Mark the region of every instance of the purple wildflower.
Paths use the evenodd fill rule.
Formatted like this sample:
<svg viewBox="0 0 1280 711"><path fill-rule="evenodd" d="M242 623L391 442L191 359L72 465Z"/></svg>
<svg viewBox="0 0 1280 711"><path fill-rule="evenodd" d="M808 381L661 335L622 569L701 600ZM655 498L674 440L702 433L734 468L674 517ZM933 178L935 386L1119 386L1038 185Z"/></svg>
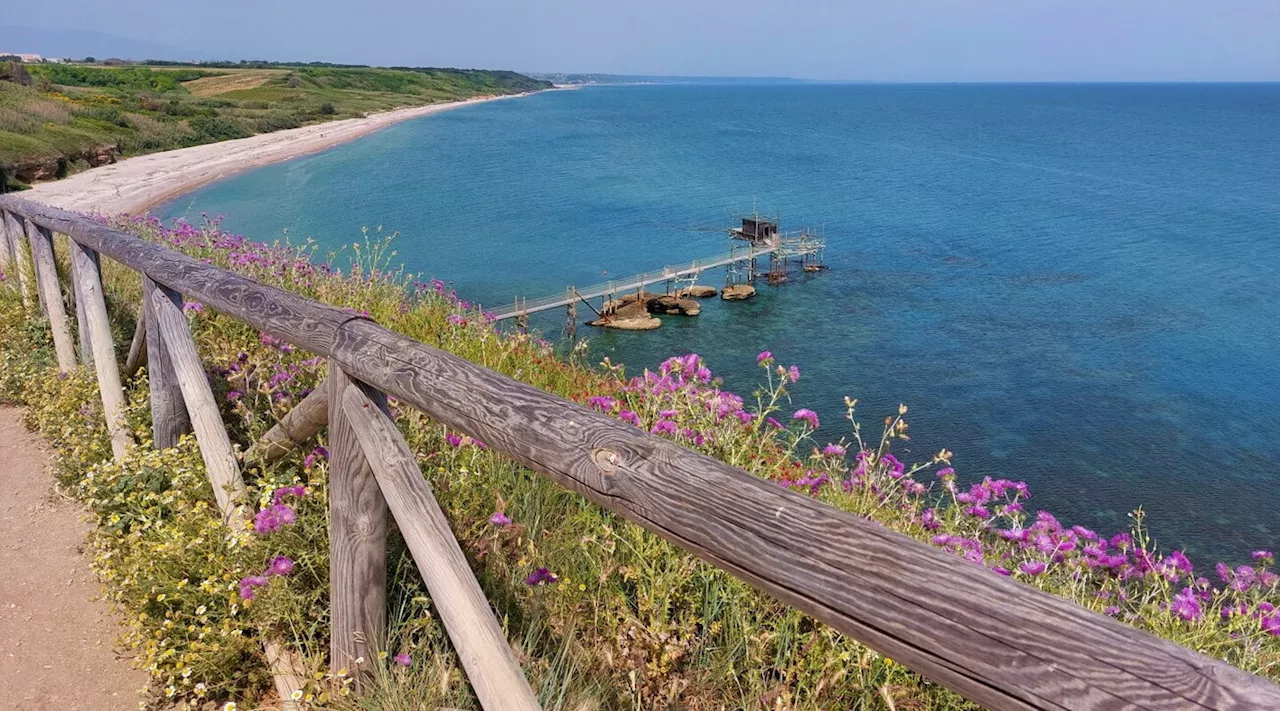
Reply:
<svg viewBox="0 0 1280 711"><path fill-rule="evenodd" d="M817 429L819 426L819 418L817 413L807 408L801 408L791 415L793 420L804 420L813 429Z"/></svg>
<svg viewBox="0 0 1280 711"><path fill-rule="evenodd" d="M502 512L496 512L488 519L491 524L502 527L510 525L513 521L509 517Z"/></svg>
<svg viewBox="0 0 1280 711"><path fill-rule="evenodd" d="M238 400L244 395L240 391L232 390L227 393L226 398L227 402L233 402Z"/></svg>
<svg viewBox="0 0 1280 711"><path fill-rule="evenodd" d="M268 578L264 576L249 576L241 579L240 584L240 592L242 599L249 600L256 598L254 589L268 584Z"/></svg>
<svg viewBox="0 0 1280 711"><path fill-rule="evenodd" d="M402 666L410 666L412 663L412 659L410 655L402 652L396 655L393 659L396 664Z"/></svg>
<svg viewBox="0 0 1280 711"><path fill-rule="evenodd" d="M267 574L271 576L283 576L291 574L293 572L295 565L294 561L286 556L280 555L273 558L270 562L267 569Z"/></svg>
<svg viewBox="0 0 1280 711"><path fill-rule="evenodd" d="M445 438L447 443L452 447L457 448L462 446L462 437L451 432L446 434Z"/></svg>
<svg viewBox="0 0 1280 711"><path fill-rule="evenodd" d="M1031 576L1036 576L1044 573L1047 567L1045 563L1040 561L1028 561L1019 565L1019 569L1024 573Z"/></svg>
<svg viewBox="0 0 1280 711"><path fill-rule="evenodd" d="M800 372L797 366L793 365L788 368L787 375L788 379L793 383L797 382L800 378Z"/></svg>
<svg viewBox="0 0 1280 711"><path fill-rule="evenodd" d="M527 577L526 584L530 586L536 586L546 584L554 584L559 579L545 567L539 567Z"/></svg>
<svg viewBox="0 0 1280 711"><path fill-rule="evenodd" d="M772 363L773 359L773 355L770 351L766 350L759 353L757 357L757 363L766 367Z"/></svg>
<svg viewBox="0 0 1280 711"><path fill-rule="evenodd" d="M634 412L630 410L623 410L618 415L619 419L630 423L639 427L640 421L639 416Z"/></svg>
<svg viewBox="0 0 1280 711"><path fill-rule="evenodd" d="M1260 618L1260 621L1262 630L1274 636L1280 636L1280 614L1270 614Z"/></svg>
<svg viewBox="0 0 1280 711"><path fill-rule="evenodd" d="M668 420L660 420L651 428L651 433L662 435L660 434L674 435L677 430L677 426L675 422Z"/></svg>
<svg viewBox="0 0 1280 711"><path fill-rule="evenodd" d="M1190 587L1186 587L1175 596L1173 601L1170 605L1170 611L1179 617L1188 621L1192 621L1200 619L1202 615L1202 609L1199 601L1194 592Z"/></svg>
<svg viewBox="0 0 1280 711"><path fill-rule="evenodd" d="M822 449L822 454L826 456L843 457L846 453L846 448L838 444L828 444Z"/></svg>

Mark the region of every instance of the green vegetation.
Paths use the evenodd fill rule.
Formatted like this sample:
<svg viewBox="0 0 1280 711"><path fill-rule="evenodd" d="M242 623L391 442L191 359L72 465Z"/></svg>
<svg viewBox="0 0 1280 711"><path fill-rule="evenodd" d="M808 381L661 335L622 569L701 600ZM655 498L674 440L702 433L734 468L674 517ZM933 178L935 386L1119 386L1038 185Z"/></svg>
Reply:
<svg viewBox="0 0 1280 711"><path fill-rule="evenodd" d="M379 240L355 245L343 274L312 260L310 250L255 244L211 226L165 229L154 219L116 224L173 249L311 298L365 312L387 327L570 399L951 552L990 569L1273 680L1280 679L1280 581L1272 552L1256 551L1249 564L1198 573L1180 551L1158 552L1143 531L1140 511L1130 533L1099 534L1024 508L1026 484L956 473L946 450L916 465L894 459L892 448L907 438L906 407L888 416L879 434L856 427L838 444L813 441L818 416L808 409L781 409L800 373L760 353L761 387L747 400L724 391L698 355L684 355L631 379L609 363L595 369L528 334L503 334L440 283L415 283L388 265L396 256ZM389 657L371 661L376 680L358 700L349 694L350 676L326 673L328 615L327 458L323 436L270 466L248 466L244 474L257 514L253 526L229 528L221 523L194 439L162 452L151 450L145 370L129 384L129 424L140 446L113 462L91 369L57 378L48 326L21 303L11 280L0 279L0 398L25 404L27 421L54 445L59 483L87 504L96 524L89 545L98 572L129 626L127 642L154 681L150 708L234 700L251 709L271 693L259 639L284 639L303 654L315 675L304 693L314 708L374 711L477 707L422 582L397 533L389 537ZM972 705L864 646L852 641L414 410L392 402L394 413L546 709L970 709ZM245 449L325 378L323 361L199 304L187 303L187 314L233 442ZM137 274L103 260L116 346L127 350L139 295Z"/></svg>
<svg viewBox="0 0 1280 711"><path fill-rule="evenodd" d="M0 170L7 174L13 189L31 181L51 179L125 156L214 142L402 107L548 88L551 84L504 71L227 63L197 67L176 65L109 67L55 64L24 65L0 63Z"/></svg>

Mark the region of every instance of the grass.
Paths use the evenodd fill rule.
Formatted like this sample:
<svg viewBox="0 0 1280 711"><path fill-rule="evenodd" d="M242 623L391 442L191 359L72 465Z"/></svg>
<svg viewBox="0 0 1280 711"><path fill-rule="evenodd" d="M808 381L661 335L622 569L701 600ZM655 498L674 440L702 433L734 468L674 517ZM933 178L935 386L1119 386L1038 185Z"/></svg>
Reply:
<svg viewBox="0 0 1280 711"><path fill-rule="evenodd" d="M1096 533L1024 508L1029 494L1022 483L954 471L946 451L918 464L896 460L892 447L907 438L906 407L888 415L880 432L863 432L848 400L849 435L838 444L813 441L817 415L789 404L788 389L801 375L768 353L758 354L761 386L745 398L721 390L707 364L692 353L673 358L656 371L629 375L611 364L587 365L579 349L559 348L527 334L504 334L440 282L420 282L392 268L396 255L376 234L322 260L304 248L255 244L215 226L163 228L156 220L117 223L151 240L314 299L364 312L394 330L577 402L943 549L987 568L1272 680L1280 679L1280 581L1271 552L1242 553L1242 561L1199 574L1180 551L1158 552L1145 535L1140 510L1129 532ZM27 405L26 420L53 444L60 483L87 504L95 524L89 547L107 592L129 623L127 642L153 680L148 706L235 700L243 710L271 702L258 637L286 638L315 671L304 697L316 708L377 711L477 707L422 581L397 533L389 537L388 655L365 662L371 681L362 695L351 694L352 674L326 672L328 610L327 453L323 435L273 465L245 467L246 483L260 516L252 530L222 526L194 439L162 452L151 451L145 372L128 385L130 425L140 446L113 463L91 371L55 377L48 330L18 298L10 280L0 280L0 397ZM548 709L969 709L975 706L863 646L423 415L393 401L393 411L541 702ZM233 443L246 448L324 378L324 362L195 303L186 311ZM117 347L127 348L139 295L137 275L109 262L103 263ZM290 564L284 574L265 574L283 556Z"/></svg>
<svg viewBox="0 0 1280 711"><path fill-rule="evenodd" d="M404 107L470 98L481 95L517 93L551 86L511 72L286 66L267 68L113 67L50 65L26 65L35 82L31 87L0 79L0 171L32 174L32 166L42 166L42 173L61 176L87 167L98 153L127 156L212 142Z"/></svg>

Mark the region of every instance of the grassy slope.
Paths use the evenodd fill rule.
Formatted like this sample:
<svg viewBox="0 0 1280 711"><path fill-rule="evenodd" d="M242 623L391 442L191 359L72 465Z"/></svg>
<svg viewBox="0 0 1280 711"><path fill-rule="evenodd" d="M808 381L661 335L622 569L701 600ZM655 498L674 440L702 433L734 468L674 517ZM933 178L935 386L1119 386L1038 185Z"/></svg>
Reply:
<svg viewBox="0 0 1280 711"><path fill-rule="evenodd" d="M411 285L390 266L396 255L373 238L343 254L354 257L341 275L308 261L292 249L253 244L210 227L161 229L157 220L118 223L162 244L317 300L368 313L378 323L545 390L578 401L841 509L853 512L1016 579L1273 680L1280 676L1280 583L1271 553L1258 553L1248 566L1196 572L1181 552L1156 553L1135 515L1135 531L1108 537L1024 508L1025 485L952 470L943 454L910 467L891 456L892 443L906 438L905 410L886 418L883 435L857 429L834 450L819 450L808 423L786 416L792 374L763 353L759 399L754 405L721 391L696 356L684 356L636 379L559 356L528 334L500 334L440 284ZM396 417L547 711L612 711L616 709L956 710L973 705L592 504L402 405ZM146 375L128 382L130 425L142 446L113 464L91 369L56 378L48 327L22 304L11 279L0 281L0 399L28 404L26 419L54 444L56 475L88 507L96 523L89 547L109 598L122 607L128 643L155 683L148 708L234 699L253 709L269 685L257 636L285 638L319 673L328 648L327 456L324 435L271 465L245 467L246 485L260 517L283 496L296 522L251 532L220 528L195 441L161 453L150 451ZM307 689L320 707L337 711L405 711L424 708L477 709L426 591L397 534L389 538L389 652L406 655L408 666L378 659L376 682L357 699L343 695L351 678L321 674ZM245 449L325 377L325 362L194 303L187 313L232 441ZM137 274L104 259L104 277L119 358L130 341L139 294ZM296 564L291 573L253 582L269 561L283 554ZM767 425L770 412L789 424Z"/></svg>
<svg viewBox="0 0 1280 711"><path fill-rule="evenodd" d="M38 84L33 88L0 81L0 168L11 168L32 161L66 158L71 172L88 164L77 160L87 153L110 147L127 156L229 139L402 107L545 88L550 85L512 72L465 70L301 67L196 69L161 67L95 67L72 65L37 65L29 67Z"/></svg>

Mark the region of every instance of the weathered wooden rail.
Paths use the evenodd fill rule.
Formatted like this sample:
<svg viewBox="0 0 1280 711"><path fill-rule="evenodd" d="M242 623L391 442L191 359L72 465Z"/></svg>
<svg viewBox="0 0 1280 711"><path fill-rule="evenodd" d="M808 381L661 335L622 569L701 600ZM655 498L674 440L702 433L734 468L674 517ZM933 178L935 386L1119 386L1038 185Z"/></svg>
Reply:
<svg viewBox="0 0 1280 711"><path fill-rule="evenodd" d="M384 404L389 394L554 480L978 703L997 709L1280 709L1280 688L1261 678L1097 614L720 462L380 327L366 318L255 282L70 213L0 195L5 226L4 266L27 272L24 234L35 262L34 278L53 334L60 369L77 365L54 262L52 233L67 234L77 254L107 256L143 274L145 338L157 446L170 446L182 430L181 410L189 415L225 516L242 518L240 469L219 421L180 306L184 295L330 360L330 379L246 455L268 460L327 424L331 446L332 665L352 668L381 648L385 625L386 513L388 505L407 541L484 709L534 709L538 705L429 488ZM105 402L120 403L120 384L96 270L82 267L76 272L86 329ZM127 446L117 405L105 408L112 439ZM267 650L287 690L290 666L278 646ZM18 285L31 305L30 277L21 276Z"/></svg>

